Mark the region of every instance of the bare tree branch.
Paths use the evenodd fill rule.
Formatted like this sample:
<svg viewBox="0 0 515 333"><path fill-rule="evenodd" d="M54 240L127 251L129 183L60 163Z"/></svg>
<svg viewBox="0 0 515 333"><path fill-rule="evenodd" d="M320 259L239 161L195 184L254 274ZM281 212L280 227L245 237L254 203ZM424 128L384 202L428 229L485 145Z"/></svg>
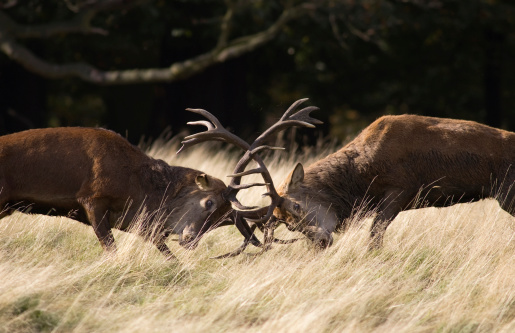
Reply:
<svg viewBox="0 0 515 333"><path fill-rule="evenodd" d="M71 0L65 0L67 7L72 11L77 13L86 10L98 12L103 11L124 8L124 9L136 6L151 0L87 0L79 1L75 4L72 3Z"/></svg>
<svg viewBox="0 0 515 333"><path fill-rule="evenodd" d="M221 30L217 45L218 50L219 49L223 48L227 45L229 38L230 34L232 25L232 19L234 15L235 5L235 3L231 0L226 0L227 10L222 20L221 26Z"/></svg>
<svg viewBox="0 0 515 333"><path fill-rule="evenodd" d="M330 14L329 15L329 20L332 30L333 34L342 48L346 50L350 49L349 48L347 44L344 40L340 32L337 21L336 20L336 16L332 13Z"/></svg>
<svg viewBox="0 0 515 333"><path fill-rule="evenodd" d="M77 33L88 34L94 34L107 35L108 33L105 29L91 26L91 22L95 15L100 12L122 8L127 9L149 1L150 0L88 0L77 4L73 4L69 0L65 1L69 9L77 13L74 17L69 20L44 24L34 25L22 25L14 21L0 10L0 30L7 32L13 37L17 39L30 38L47 38L56 35L61 35Z"/></svg>
<svg viewBox="0 0 515 333"><path fill-rule="evenodd" d="M69 10L73 12L78 13L80 9L81 5L82 4L77 3L77 4L72 3L70 0L64 0L65 3ZM97 2L94 0L90 0L86 2L94 1Z"/></svg>
<svg viewBox="0 0 515 333"><path fill-rule="evenodd" d="M23 39L24 38L47 38L59 34L70 34L75 33L107 35L107 31L100 28L92 27L90 23L96 12L92 11L88 11L77 14L72 20L36 25L21 25L14 21L4 13L0 11L0 30L3 33L7 33L15 38Z"/></svg>
<svg viewBox="0 0 515 333"><path fill-rule="evenodd" d="M4 20L5 16L0 16L0 51L7 55L10 59L17 62L28 70L44 77L55 79L63 78L76 77L88 82L107 85L118 84L130 84L146 82L170 82L186 78L202 71L208 67L231 59L253 50L273 39L288 22L302 15L306 11L305 7L299 6L286 9L273 25L264 31L236 39L232 41L224 41L225 37L221 37L222 42L211 51L188 60L175 63L168 67L164 68L135 69L125 70L103 71L85 63L54 64L41 59L25 47L17 42L12 34L9 26L12 21ZM49 33L50 28L44 36Z"/></svg>

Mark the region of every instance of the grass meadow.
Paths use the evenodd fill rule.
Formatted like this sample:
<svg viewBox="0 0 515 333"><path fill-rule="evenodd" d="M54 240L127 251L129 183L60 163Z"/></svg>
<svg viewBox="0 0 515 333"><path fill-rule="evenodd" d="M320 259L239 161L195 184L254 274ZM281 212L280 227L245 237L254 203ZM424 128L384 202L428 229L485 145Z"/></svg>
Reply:
<svg viewBox="0 0 515 333"><path fill-rule="evenodd" d="M370 219L356 217L346 234L335 235L334 246L318 253L304 240L288 245L274 245L273 249L260 256L243 255L233 258L214 260L208 258L235 249L243 239L234 227L219 228L204 236L196 251L183 250L171 236L167 243L180 260L169 262L150 244L131 234L114 231L119 251L115 256L105 256L91 228L68 219L16 213L0 221L0 332L515 332L515 220L499 208L496 201L486 200L478 203L458 205L444 209L426 208L401 213L388 228L382 249L372 252L366 251ZM173 164L197 168L227 181L226 175L231 173L238 156L216 145L200 146L176 157L177 143L157 142L148 149L149 154ZM268 155L267 162L277 184L281 181L298 160L307 164L333 150L332 145L322 145L294 156L285 152ZM259 194L264 190L256 188L242 194L241 201L265 203ZM281 227L275 233L283 238L298 237ZM247 253L258 252L256 248L248 247Z"/></svg>

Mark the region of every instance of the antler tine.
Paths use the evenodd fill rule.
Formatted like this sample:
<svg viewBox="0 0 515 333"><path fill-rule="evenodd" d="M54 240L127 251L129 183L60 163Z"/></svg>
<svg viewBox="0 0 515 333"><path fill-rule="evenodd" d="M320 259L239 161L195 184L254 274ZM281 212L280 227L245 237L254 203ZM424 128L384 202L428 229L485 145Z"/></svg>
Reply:
<svg viewBox="0 0 515 333"><path fill-rule="evenodd" d="M290 106L280 119L281 120L286 120L291 114L295 112L296 108L301 104L308 100L310 98L304 98L296 101Z"/></svg>
<svg viewBox="0 0 515 333"><path fill-rule="evenodd" d="M254 223L261 224L267 222L273 214L274 208L278 205L274 205L273 203L268 207L264 207L262 208L267 208L267 211L265 215L261 215L261 217L257 218L250 217L253 215L248 214L248 215L243 212L242 211L242 216L246 217L247 220Z"/></svg>
<svg viewBox="0 0 515 333"><path fill-rule="evenodd" d="M310 116L310 113L314 111L319 110L319 108L315 106L311 106L304 108L289 117L289 119L294 120L302 121L303 122L308 123L311 125L316 125L323 124L323 122Z"/></svg>
<svg viewBox="0 0 515 333"><path fill-rule="evenodd" d="M250 153L251 155L255 155L257 152L268 149L269 150L285 150L285 148L281 147L276 147L265 145L261 146L258 146L258 147L251 150Z"/></svg>
<svg viewBox="0 0 515 333"><path fill-rule="evenodd" d="M234 216L233 216L235 224L238 229L245 237L243 242L238 249L232 251L228 253L218 256L209 258L212 259L219 259L228 258L236 256L240 254L245 250L249 243L250 243L257 247L263 247L263 245L257 238L254 234L254 232L257 226L255 224L249 227L247 223L242 223L243 219L239 212L235 212Z"/></svg>
<svg viewBox="0 0 515 333"><path fill-rule="evenodd" d="M304 98L305 99L300 99L293 103L278 121L264 132L255 140L251 146L251 149L261 146L262 142L267 138L273 134L289 127L303 127L314 128L318 124L322 124L323 122L317 119L310 117L310 113L313 111L318 110L318 108L314 106L310 106L300 110L301 111L297 111L297 107L308 99Z"/></svg>
<svg viewBox="0 0 515 333"><path fill-rule="evenodd" d="M203 109L193 109L189 108L185 110L204 116L210 121L195 121L186 123L189 125L201 125L207 127L206 131L186 136L182 142L182 146L177 152L177 154L191 146L195 145L202 142L214 140L215 141L222 141L234 144L235 145L244 150L249 150L249 144L223 127L217 118L209 112Z"/></svg>
<svg viewBox="0 0 515 333"><path fill-rule="evenodd" d="M216 128L215 127L211 122L207 121L194 121L192 122L187 122L187 125L201 125L205 126L208 130L212 130ZM184 138L186 139L190 136L188 136Z"/></svg>
<svg viewBox="0 0 515 333"><path fill-rule="evenodd" d="M248 188L247 185L240 185L241 180L242 176L256 173L260 173L264 179L265 183L260 185L266 185L268 193L272 193L271 197L278 196L274 186L272 178L266 166L263 161L259 156L252 153L252 151L248 150L238 163L232 175L232 179L228 187L228 193L227 197L237 206L237 202L236 195L240 189ZM244 171L246 167L250 162L252 160L256 161L258 165L258 168Z"/></svg>
<svg viewBox="0 0 515 333"><path fill-rule="evenodd" d="M233 207L237 209L238 211L242 212L246 212L251 211L258 208L257 206L246 206L240 203L237 199L233 198L230 198L229 200Z"/></svg>
<svg viewBox="0 0 515 333"><path fill-rule="evenodd" d="M271 196L272 201L270 205L258 208L256 207L247 207L242 205L235 197L230 199L231 203L239 210L238 206L243 207L238 212L242 217L251 222L258 224L263 224L268 221L273 214L274 209L279 205L282 199L277 193L274 194L270 193L266 193L262 195Z"/></svg>
<svg viewBox="0 0 515 333"><path fill-rule="evenodd" d="M251 226L253 227L249 227L250 235L251 236L245 237L245 238L243 242L237 249L225 254L214 257L209 258L212 259L221 259L233 257L237 256L243 252L245 250L249 243L251 243L255 246L260 247L264 246L259 241L256 236L255 238L254 232L256 228L256 225Z"/></svg>
<svg viewBox="0 0 515 333"><path fill-rule="evenodd" d="M211 121L215 127L216 128L223 128L223 127L217 118L209 112L203 109L200 109L186 108L186 110L191 112L199 114Z"/></svg>
<svg viewBox="0 0 515 333"><path fill-rule="evenodd" d="M259 168L257 168L249 170L234 174L228 175L226 176L228 177L232 177L232 178L236 177L240 177L252 174L257 174L263 172L263 169Z"/></svg>
<svg viewBox="0 0 515 333"><path fill-rule="evenodd" d="M237 199L233 200L230 200L231 204L236 207L238 212L241 216L251 220L251 219L256 220L268 212L268 207L258 207L256 206L250 207L242 205Z"/></svg>
<svg viewBox="0 0 515 333"><path fill-rule="evenodd" d="M264 183L250 183L248 184L232 185L232 188L238 190L247 189L252 187L261 186L266 186L270 184Z"/></svg>

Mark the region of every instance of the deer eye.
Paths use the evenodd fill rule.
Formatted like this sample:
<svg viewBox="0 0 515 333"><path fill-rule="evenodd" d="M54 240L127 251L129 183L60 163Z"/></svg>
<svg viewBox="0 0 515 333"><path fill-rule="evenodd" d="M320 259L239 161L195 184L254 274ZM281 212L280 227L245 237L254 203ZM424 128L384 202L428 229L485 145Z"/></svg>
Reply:
<svg viewBox="0 0 515 333"><path fill-rule="evenodd" d="M213 201L212 200L209 200L205 201L205 207L206 209L210 209L213 205Z"/></svg>
<svg viewBox="0 0 515 333"><path fill-rule="evenodd" d="M300 205L298 203L294 203L293 208L296 212L300 212Z"/></svg>

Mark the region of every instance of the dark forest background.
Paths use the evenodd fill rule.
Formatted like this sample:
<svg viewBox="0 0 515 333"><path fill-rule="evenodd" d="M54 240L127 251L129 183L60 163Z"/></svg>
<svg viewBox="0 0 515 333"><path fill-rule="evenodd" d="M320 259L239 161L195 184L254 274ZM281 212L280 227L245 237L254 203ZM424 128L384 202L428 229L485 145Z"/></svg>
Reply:
<svg viewBox="0 0 515 333"><path fill-rule="evenodd" d="M113 129L136 143L142 136L155 138L168 129L177 134L194 116L183 109L190 107L207 109L242 137L252 137L281 115L295 99L309 97L309 103L321 107L315 116L325 121L320 130L326 135L341 138L353 133L381 115L407 113L468 119L515 131L515 1L447 0L231 1L52 0L0 0L0 135L35 127L62 126L100 126ZM163 68L189 60L195 65L199 55L212 51L219 57L199 69L162 78L142 75L136 80L91 80L68 70L80 62L103 72L134 69ZM267 40L254 48L251 43L256 40L245 36L258 36L266 31ZM230 47L242 46L242 52L225 57L219 56ZM289 18L274 31L267 30L284 17Z"/></svg>

